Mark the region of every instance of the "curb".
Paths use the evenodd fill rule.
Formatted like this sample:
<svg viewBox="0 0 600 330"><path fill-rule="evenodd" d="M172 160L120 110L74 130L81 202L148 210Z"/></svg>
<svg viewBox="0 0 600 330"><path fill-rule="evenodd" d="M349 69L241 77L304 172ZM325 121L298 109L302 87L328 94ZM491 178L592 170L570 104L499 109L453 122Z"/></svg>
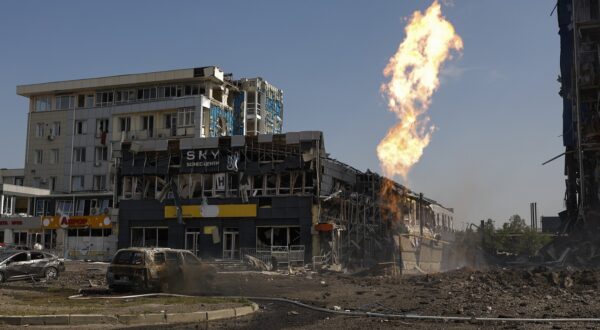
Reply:
<svg viewBox="0 0 600 330"><path fill-rule="evenodd" d="M121 324L125 325L156 324L195 323L239 317L251 314L258 310L259 306L253 302L251 306L247 306L211 311L203 311L184 313L161 313L139 314L112 315L94 314L71 314L49 315L36 315L10 316L0 315L0 325L18 325L22 326L27 325L33 326L50 325L78 325L101 324Z"/></svg>

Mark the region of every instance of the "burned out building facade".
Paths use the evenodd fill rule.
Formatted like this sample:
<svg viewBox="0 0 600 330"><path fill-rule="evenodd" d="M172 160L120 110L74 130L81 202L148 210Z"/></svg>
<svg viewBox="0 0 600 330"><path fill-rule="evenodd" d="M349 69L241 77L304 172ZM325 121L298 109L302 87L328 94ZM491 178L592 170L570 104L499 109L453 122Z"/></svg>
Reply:
<svg viewBox="0 0 600 330"><path fill-rule="evenodd" d="M202 258L235 259L245 256L288 258L284 262L311 261L343 265L366 266L378 261L398 258L399 247L393 236L406 235L433 238L441 231L452 231L452 211L390 180L368 171L362 172L327 156L322 132L306 131L252 136L232 136L123 143L116 150L119 155L117 183L119 218L119 247L140 246L159 246L189 249ZM443 213L444 221L435 221Z"/></svg>

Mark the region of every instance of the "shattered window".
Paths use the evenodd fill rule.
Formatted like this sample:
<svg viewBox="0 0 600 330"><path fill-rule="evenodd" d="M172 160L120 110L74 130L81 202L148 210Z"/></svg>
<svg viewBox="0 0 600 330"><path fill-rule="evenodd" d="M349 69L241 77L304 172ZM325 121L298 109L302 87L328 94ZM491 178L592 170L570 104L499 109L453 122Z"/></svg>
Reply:
<svg viewBox="0 0 600 330"><path fill-rule="evenodd" d="M113 261L114 264L129 264L133 265L142 264L144 261L144 253L135 251L129 251L125 250L127 251L122 251L118 253L117 254L114 258Z"/></svg>

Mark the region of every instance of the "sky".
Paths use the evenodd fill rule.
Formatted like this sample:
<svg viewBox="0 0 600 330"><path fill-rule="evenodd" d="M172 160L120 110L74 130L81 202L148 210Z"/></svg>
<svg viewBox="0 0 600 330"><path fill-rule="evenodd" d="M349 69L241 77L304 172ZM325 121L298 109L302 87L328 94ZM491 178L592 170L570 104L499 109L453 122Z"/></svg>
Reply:
<svg viewBox="0 0 600 330"><path fill-rule="evenodd" d="M26 98L16 95L16 85L34 83L215 65L239 78L260 76L284 91L284 131L319 130L324 132L326 150L333 157L362 170L381 171L375 148L396 119L387 109L380 87L385 81L382 70L403 39L406 20L416 10L425 10L432 1L316 1L17 1L3 2L0 13L0 111L4 114L0 124L0 168L23 168L28 104ZM556 0L455 0L445 2L442 11L464 41L463 53L447 62L442 71L440 87L433 97L428 116L437 128L420 161L409 174L407 186L455 210L456 226L491 218L499 225L516 213L529 220L529 202L538 202L538 215L555 215L564 208L563 158L542 166L543 162L563 152L561 133L561 101L558 95L559 43L556 13L551 16Z"/></svg>

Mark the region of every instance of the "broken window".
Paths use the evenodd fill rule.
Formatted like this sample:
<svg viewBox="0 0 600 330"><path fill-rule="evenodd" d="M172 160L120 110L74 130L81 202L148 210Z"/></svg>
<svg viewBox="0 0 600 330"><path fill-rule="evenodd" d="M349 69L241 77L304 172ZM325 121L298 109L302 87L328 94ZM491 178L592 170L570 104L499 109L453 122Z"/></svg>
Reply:
<svg viewBox="0 0 600 330"><path fill-rule="evenodd" d="M168 229L159 227L146 227L144 228L131 228L131 246L136 247L168 247Z"/></svg>
<svg viewBox="0 0 600 330"><path fill-rule="evenodd" d="M266 191L265 195L276 195L277 181L277 175L275 174L267 174L266 177Z"/></svg>
<svg viewBox="0 0 600 330"><path fill-rule="evenodd" d="M252 177L252 196L260 196L264 195L263 189L264 181L263 176L261 175L257 175Z"/></svg>
<svg viewBox="0 0 600 330"><path fill-rule="evenodd" d="M257 227L256 229L257 237L256 235L257 250L271 250L272 247L288 247L291 245L300 245L301 240L300 229L298 226L292 226L288 227Z"/></svg>
<svg viewBox="0 0 600 330"><path fill-rule="evenodd" d="M280 173L278 179L279 179L278 188L278 194L281 195L286 195L290 194L290 183L291 177L290 173Z"/></svg>

